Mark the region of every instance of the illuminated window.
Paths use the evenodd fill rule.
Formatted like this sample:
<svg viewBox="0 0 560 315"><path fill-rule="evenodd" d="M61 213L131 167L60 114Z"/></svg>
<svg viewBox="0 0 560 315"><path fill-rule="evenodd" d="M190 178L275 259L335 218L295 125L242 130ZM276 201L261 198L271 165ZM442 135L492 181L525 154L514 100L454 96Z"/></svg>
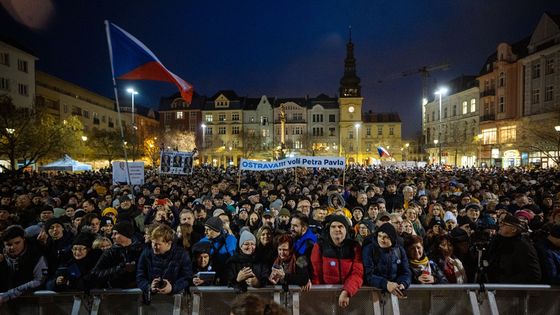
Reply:
<svg viewBox="0 0 560 315"><path fill-rule="evenodd" d="M468 105L467 101L463 101L462 104L462 110L463 114L467 114L468 112Z"/></svg>
<svg viewBox="0 0 560 315"><path fill-rule="evenodd" d="M179 120L184 118L184 113L180 111L176 112L176 119L177 119Z"/></svg>
<svg viewBox="0 0 560 315"><path fill-rule="evenodd" d="M470 111L471 113L476 111L476 101L473 97L473 100L472 98L470 102L471 106Z"/></svg>
<svg viewBox="0 0 560 315"><path fill-rule="evenodd" d="M206 114L205 117L205 121L208 122L212 122L213 120L213 115L211 114Z"/></svg>
<svg viewBox="0 0 560 315"><path fill-rule="evenodd" d="M495 128L489 128L491 129L486 129L482 130L483 140L483 144L496 144L497 138L497 129Z"/></svg>
<svg viewBox="0 0 560 315"><path fill-rule="evenodd" d="M516 141L516 126L508 126L504 127L501 127L499 137L500 135L500 143L511 143Z"/></svg>

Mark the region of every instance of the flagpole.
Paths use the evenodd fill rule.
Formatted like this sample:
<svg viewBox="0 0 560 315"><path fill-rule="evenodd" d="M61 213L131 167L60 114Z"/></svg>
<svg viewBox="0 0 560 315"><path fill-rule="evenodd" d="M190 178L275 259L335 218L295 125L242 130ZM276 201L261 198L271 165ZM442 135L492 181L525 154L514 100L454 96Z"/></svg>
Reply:
<svg viewBox="0 0 560 315"><path fill-rule="evenodd" d="M106 20L104 21L105 25L108 44L111 69L112 78L117 110L117 118L119 122L119 126L121 135L121 142L123 146L127 176L127 184L131 184L129 168L127 152L125 142L124 132L122 124L121 114L116 81L114 73L113 56L111 37L109 27L109 22ZM134 189L132 189L130 193L134 194Z"/></svg>

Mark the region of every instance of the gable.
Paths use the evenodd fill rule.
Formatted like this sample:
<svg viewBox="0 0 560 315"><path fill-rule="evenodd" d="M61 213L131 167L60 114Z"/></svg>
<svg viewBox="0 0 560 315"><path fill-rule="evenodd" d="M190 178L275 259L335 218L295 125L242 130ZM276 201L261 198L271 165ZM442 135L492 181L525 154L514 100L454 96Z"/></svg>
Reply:
<svg viewBox="0 0 560 315"><path fill-rule="evenodd" d="M529 51L532 53L545 48L544 45L552 45L560 42L560 28L558 24L548 15L544 14L541 18L531 37L529 45Z"/></svg>

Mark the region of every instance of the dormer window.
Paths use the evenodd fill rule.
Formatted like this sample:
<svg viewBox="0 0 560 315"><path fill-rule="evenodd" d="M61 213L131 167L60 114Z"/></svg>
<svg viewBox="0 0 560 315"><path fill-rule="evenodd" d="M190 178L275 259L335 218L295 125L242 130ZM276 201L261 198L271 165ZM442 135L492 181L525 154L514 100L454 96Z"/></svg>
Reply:
<svg viewBox="0 0 560 315"><path fill-rule="evenodd" d="M225 108L229 107L229 101L225 96L221 94L218 98L214 101L216 109L217 108Z"/></svg>

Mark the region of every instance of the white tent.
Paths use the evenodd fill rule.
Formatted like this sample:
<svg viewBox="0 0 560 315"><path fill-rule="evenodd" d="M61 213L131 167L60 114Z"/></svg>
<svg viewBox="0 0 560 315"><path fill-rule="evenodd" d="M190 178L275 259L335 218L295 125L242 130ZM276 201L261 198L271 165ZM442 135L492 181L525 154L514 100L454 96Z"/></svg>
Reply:
<svg viewBox="0 0 560 315"><path fill-rule="evenodd" d="M87 164L82 163L72 159L71 157L65 154L63 158L41 167L40 168L41 171L69 171L73 172L78 171L88 171L92 170L92 166Z"/></svg>

